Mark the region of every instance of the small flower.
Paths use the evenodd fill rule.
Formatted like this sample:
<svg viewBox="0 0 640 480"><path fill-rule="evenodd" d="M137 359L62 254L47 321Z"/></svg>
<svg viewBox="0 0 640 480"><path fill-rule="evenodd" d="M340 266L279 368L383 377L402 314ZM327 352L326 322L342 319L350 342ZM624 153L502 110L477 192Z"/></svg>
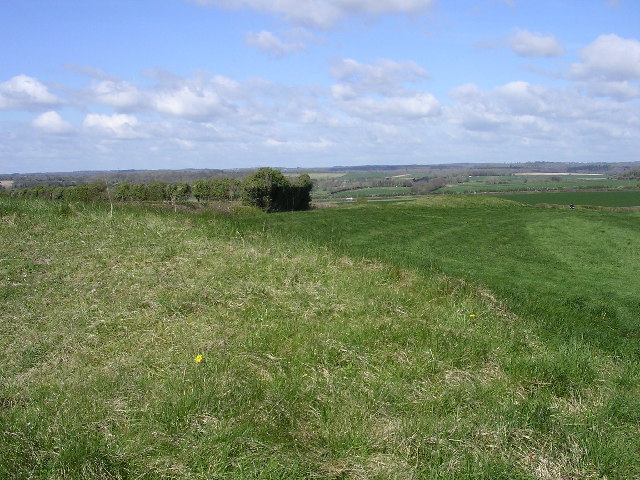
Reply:
<svg viewBox="0 0 640 480"><path fill-rule="evenodd" d="M474 314L470 314L469 316L470 318L474 318L477 316Z"/></svg>
<svg viewBox="0 0 640 480"><path fill-rule="evenodd" d="M201 363L203 359L203 355L201 354L199 354L195 356L194 361L196 363Z"/></svg>

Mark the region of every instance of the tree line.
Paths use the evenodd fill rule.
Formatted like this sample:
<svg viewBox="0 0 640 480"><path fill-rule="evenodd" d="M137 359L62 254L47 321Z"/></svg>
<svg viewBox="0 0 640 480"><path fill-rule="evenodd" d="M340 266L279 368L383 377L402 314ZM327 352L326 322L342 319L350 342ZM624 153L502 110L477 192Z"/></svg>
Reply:
<svg viewBox="0 0 640 480"><path fill-rule="evenodd" d="M103 182L94 183L75 186L39 186L5 191L4 194L20 198L37 198L51 200L78 201L90 202L108 199L107 184Z"/></svg>
<svg viewBox="0 0 640 480"><path fill-rule="evenodd" d="M39 186L7 191L3 193L16 197L71 201L82 201L89 202L113 200L122 202L139 201L184 201L192 198L199 202L210 201L240 201L244 204L258 207L268 212L281 211L306 210L310 208L311 199L310 192L314 186L308 174L300 175L292 181L277 170L269 168L262 168L242 181L232 178L216 178L196 180L191 184L184 182L170 183L159 181L148 183L136 183L122 182L109 187L106 182L98 182L75 186Z"/></svg>
<svg viewBox="0 0 640 480"><path fill-rule="evenodd" d="M129 170L107 171L103 172L95 171L60 173L0 174L0 180L12 180L15 189L30 188L40 186L57 186L64 187L75 186L106 181L110 184L129 183L142 183L147 184L157 181L168 183L191 183L202 178L225 177L242 178L247 172L231 170L227 171L216 169L190 169L186 170Z"/></svg>

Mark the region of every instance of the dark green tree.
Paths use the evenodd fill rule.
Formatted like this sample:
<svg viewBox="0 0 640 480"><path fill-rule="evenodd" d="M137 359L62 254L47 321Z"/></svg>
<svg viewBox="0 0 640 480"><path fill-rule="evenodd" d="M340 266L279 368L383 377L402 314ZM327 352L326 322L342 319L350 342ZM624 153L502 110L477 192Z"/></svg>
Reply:
<svg viewBox="0 0 640 480"><path fill-rule="evenodd" d="M268 212L281 210L281 200L284 195L284 189L289 185L288 181L280 171L269 168L261 168L256 172L245 179L243 183L243 202L247 205L256 206Z"/></svg>
<svg viewBox="0 0 640 480"><path fill-rule="evenodd" d="M293 185L294 189L293 196L294 194L294 204L292 210L307 210L310 208L311 200L311 191L313 187L313 182L308 174L303 174L298 176Z"/></svg>
<svg viewBox="0 0 640 480"><path fill-rule="evenodd" d="M247 205L256 206L268 212L280 211L305 210L310 207L310 193L312 186L311 180L308 175L302 175L292 184L280 171L269 168L261 168L254 174L246 178L243 184L243 202Z"/></svg>

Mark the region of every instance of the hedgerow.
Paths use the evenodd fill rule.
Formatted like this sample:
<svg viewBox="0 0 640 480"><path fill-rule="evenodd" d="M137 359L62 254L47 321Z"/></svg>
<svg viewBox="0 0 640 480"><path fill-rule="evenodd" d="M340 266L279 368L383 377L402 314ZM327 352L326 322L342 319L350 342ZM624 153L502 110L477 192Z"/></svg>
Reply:
<svg viewBox="0 0 640 480"><path fill-rule="evenodd" d="M313 184L308 174L301 175L292 182L279 171L268 168L262 168L242 182L232 178L219 178L194 181L192 185L184 182L172 183L157 181L148 184L123 182L110 187L104 182L69 187L51 186L41 186L7 191L3 193L16 197L89 202L113 200L121 202L134 201L169 201L173 203L193 197L198 201L232 201L241 199L245 205L255 206L269 212L278 211L306 210L310 208L311 199L310 194Z"/></svg>

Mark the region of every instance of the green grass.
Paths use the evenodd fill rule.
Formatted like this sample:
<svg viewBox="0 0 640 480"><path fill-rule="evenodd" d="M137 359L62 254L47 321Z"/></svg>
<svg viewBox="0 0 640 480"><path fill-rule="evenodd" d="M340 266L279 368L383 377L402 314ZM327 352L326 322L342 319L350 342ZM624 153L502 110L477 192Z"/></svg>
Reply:
<svg viewBox="0 0 640 480"><path fill-rule="evenodd" d="M352 255L376 258L400 266L428 272L434 270L483 285L511 300L514 308L520 306L522 313L529 313L529 308L547 311L545 321L553 326L556 316L561 315L577 325L571 300L582 296L597 311L596 305L610 305L624 321L634 322L635 293L640 287L635 271L640 268L640 260L635 253L640 246L638 213L551 210L522 206L490 197L439 196L423 198L411 204L346 208L338 211L317 211L307 215L277 216L269 223L281 233L305 236L325 245L333 245ZM603 271L607 273L606 282L601 281Z"/></svg>
<svg viewBox="0 0 640 480"><path fill-rule="evenodd" d="M640 206L640 190L624 190L620 191L602 191L586 192L582 191L570 192L552 192L521 194L505 194L501 197L511 200L527 204L551 204L568 205L572 203L576 205L601 206L610 207L623 207Z"/></svg>
<svg viewBox="0 0 640 480"><path fill-rule="evenodd" d="M498 479L589 478L627 479L639 477L640 425L637 301L638 214L630 213L537 209L495 199L442 196L403 204L366 204L318 211L269 215L247 212L241 216L186 215L120 206L110 219L107 207L60 204L0 198L0 297L3 301L0 340L0 478L70 479L361 478Z"/></svg>

